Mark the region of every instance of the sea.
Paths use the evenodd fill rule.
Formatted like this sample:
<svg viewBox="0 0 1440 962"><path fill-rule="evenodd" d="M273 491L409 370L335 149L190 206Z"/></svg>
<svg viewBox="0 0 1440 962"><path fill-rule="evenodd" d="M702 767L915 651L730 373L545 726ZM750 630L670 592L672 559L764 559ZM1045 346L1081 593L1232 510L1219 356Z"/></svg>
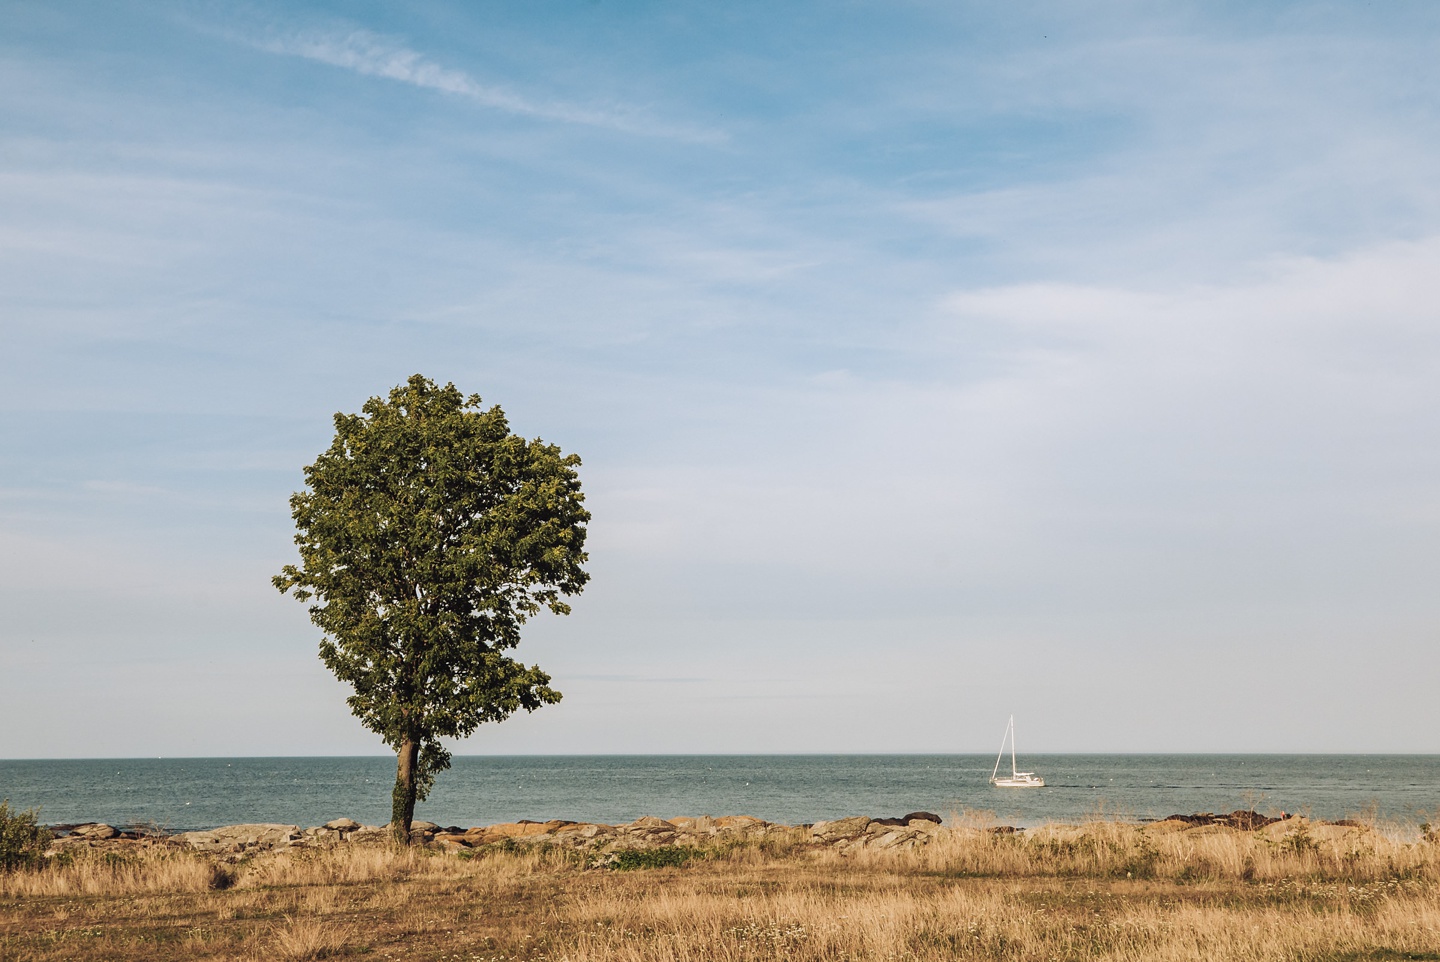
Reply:
<svg viewBox="0 0 1440 962"><path fill-rule="evenodd" d="M417 811L417 818L464 827L522 820L564 819L619 824L643 816L746 814L789 825L860 814L881 818L928 810L950 821L961 816L1021 827L1094 818L1157 819L1168 815L1253 809L1276 816L1282 811L1326 819L1360 817L1411 825L1440 817L1440 755L1114 755L1029 755L1022 767L1045 777L1043 789L1001 789L988 784L995 756L961 755L856 755L457 756ZM314 826L343 815L369 825L388 822L395 761L393 757L181 758L65 760L0 760L0 796L15 809L39 808L41 822L54 825L92 822L183 831L251 821Z"/></svg>

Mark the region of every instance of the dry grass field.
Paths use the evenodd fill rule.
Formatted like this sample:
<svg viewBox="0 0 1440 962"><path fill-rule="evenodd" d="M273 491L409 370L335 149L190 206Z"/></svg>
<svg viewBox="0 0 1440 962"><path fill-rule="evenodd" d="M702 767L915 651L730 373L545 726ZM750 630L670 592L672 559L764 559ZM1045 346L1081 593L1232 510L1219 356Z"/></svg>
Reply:
<svg viewBox="0 0 1440 962"><path fill-rule="evenodd" d="M660 853L655 862L691 855L684 865L623 871L587 867L581 854L551 850L481 849L466 857L432 851L352 846L271 853L231 866L162 846L120 852L82 852L67 864L0 875L0 961L56 960L306 959L563 960L586 962L925 960L1440 960L1440 844L1371 827L1334 827L1292 820L1258 831L1102 822L997 835L978 828L948 830L923 850L838 852L806 843L804 834L697 853Z"/></svg>

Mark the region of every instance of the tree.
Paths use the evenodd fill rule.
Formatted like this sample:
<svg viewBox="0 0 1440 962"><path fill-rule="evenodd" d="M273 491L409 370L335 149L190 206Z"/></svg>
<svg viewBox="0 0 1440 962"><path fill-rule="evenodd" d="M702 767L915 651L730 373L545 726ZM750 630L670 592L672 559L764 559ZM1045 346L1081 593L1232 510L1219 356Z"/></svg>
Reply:
<svg viewBox="0 0 1440 962"><path fill-rule="evenodd" d="M311 621L324 632L319 654L330 671L354 688L347 702L356 716L398 754L391 826L398 839L408 842L416 801L424 799L438 774L449 767L451 756L439 740L469 736L479 725L560 701L547 673L506 656L519 643L521 625L543 608L568 615L562 596L578 594L587 582L584 546L588 517L576 470L581 460L543 442L514 436L500 407L481 410L481 398L415 375L384 398L370 398L359 415L335 414L335 440L304 472L307 489L290 498L301 564L285 566L273 585L309 606Z"/></svg>
<svg viewBox="0 0 1440 962"><path fill-rule="evenodd" d="M8 798L0 801L0 873L22 868L29 868L43 864L46 850L51 840L51 834L47 828L38 824L38 809L19 811L11 809Z"/></svg>

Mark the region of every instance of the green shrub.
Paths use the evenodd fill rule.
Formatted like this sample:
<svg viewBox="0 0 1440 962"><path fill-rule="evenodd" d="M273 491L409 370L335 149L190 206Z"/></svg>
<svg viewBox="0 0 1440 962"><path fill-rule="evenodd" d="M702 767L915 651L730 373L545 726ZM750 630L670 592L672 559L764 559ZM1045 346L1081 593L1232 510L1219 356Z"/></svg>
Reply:
<svg viewBox="0 0 1440 962"><path fill-rule="evenodd" d="M217 864L212 866L209 886L211 890L221 891L231 889L238 880L238 871L221 865Z"/></svg>
<svg viewBox="0 0 1440 962"><path fill-rule="evenodd" d="M1302 824L1298 829L1284 836L1280 841L1281 850L1297 856L1303 856L1310 853L1315 853L1319 851L1319 844L1309 833L1308 828Z"/></svg>
<svg viewBox="0 0 1440 962"><path fill-rule="evenodd" d="M609 864L614 870L621 871L670 867L682 867L691 860L702 857L703 853L699 849L681 846L663 846L651 849L629 849L616 852Z"/></svg>
<svg viewBox="0 0 1440 962"><path fill-rule="evenodd" d="M0 872L36 866L41 863L52 836L48 830L37 823L38 809L19 811L12 810L7 799L0 801Z"/></svg>
<svg viewBox="0 0 1440 962"><path fill-rule="evenodd" d="M1148 836L1138 832L1138 846L1131 852L1128 860L1114 871L1117 876L1123 871L1126 878L1153 879L1160 858L1160 853Z"/></svg>

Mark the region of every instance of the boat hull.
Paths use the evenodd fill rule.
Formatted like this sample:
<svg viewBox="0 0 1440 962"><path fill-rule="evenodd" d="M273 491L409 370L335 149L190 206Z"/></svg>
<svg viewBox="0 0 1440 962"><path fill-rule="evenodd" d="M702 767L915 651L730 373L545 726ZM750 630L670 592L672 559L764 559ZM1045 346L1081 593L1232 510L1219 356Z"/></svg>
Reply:
<svg viewBox="0 0 1440 962"><path fill-rule="evenodd" d="M1030 774L1021 773L1013 776L992 778L991 782L995 787L1010 788L1032 788L1045 787L1044 778Z"/></svg>

